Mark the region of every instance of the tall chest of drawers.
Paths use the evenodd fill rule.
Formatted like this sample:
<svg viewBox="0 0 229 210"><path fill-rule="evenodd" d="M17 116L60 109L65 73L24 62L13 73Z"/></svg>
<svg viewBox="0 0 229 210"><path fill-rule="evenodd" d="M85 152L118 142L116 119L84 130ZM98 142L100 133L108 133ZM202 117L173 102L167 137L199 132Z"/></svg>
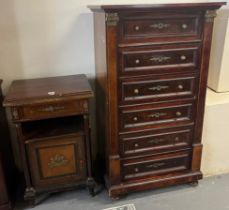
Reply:
<svg viewBox="0 0 229 210"><path fill-rule="evenodd" d="M88 6L94 13L96 72L97 129L101 157L106 160L106 173L105 178L110 197L115 197L130 192L184 183L196 183L203 177L200 168L202 148L201 140L207 79L213 22L217 11L224 3L220 2L217 3L179 4L144 5L120 5Z"/></svg>

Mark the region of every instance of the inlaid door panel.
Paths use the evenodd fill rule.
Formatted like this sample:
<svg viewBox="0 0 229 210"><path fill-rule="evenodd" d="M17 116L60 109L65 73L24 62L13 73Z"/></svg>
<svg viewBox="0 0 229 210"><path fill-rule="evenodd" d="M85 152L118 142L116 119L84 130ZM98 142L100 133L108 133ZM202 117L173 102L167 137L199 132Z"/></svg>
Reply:
<svg viewBox="0 0 229 210"><path fill-rule="evenodd" d="M29 156L29 160L31 169L32 177L33 184L37 187L48 186L46 185L54 186L57 184L64 184L75 183L73 182L85 179L86 175L86 170L84 142L84 136L80 135L67 135L53 138L39 139L28 141L27 146Z"/></svg>

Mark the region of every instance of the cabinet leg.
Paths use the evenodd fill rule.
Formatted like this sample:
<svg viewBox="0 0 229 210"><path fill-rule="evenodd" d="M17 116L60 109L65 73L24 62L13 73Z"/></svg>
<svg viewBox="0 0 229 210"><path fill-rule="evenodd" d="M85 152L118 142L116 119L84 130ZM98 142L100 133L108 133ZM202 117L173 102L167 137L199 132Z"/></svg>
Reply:
<svg viewBox="0 0 229 210"><path fill-rule="evenodd" d="M194 187L198 186L199 182L198 181L194 181L189 183L190 185L190 186Z"/></svg>
<svg viewBox="0 0 229 210"><path fill-rule="evenodd" d="M36 196L36 192L34 188L32 187L27 187L25 190L24 199L27 200L34 200Z"/></svg>
<svg viewBox="0 0 229 210"><path fill-rule="evenodd" d="M92 177L89 177L87 180L87 186L89 193L91 196L95 196L95 191L96 183Z"/></svg>

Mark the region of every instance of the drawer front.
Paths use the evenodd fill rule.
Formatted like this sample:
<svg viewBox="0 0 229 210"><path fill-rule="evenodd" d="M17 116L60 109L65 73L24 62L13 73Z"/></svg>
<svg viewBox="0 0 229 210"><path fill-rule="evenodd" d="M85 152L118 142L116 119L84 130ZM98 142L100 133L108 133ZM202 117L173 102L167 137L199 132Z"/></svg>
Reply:
<svg viewBox="0 0 229 210"><path fill-rule="evenodd" d="M49 186L50 187L55 187L56 185L73 184L77 181L85 180L86 174L85 148L83 136L71 135L73 136L65 136L53 138L49 138L43 139L38 140L27 143L27 148L29 159L32 176L32 181L34 186L40 188Z"/></svg>
<svg viewBox="0 0 229 210"><path fill-rule="evenodd" d="M148 79L143 78L137 79L133 81L124 80L121 84L121 102L124 103L133 102L143 100L151 100L149 101L155 100L166 99L166 100L169 98L174 99L184 97L194 97L195 95L195 88L196 78L194 77L180 77L157 80L154 76L153 78L152 76L153 80L148 77Z"/></svg>
<svg viewBox="0 0 229 210"><path fill-rule="evenodd" d="M27 120L42 119L46 118L62 116L78 114L87 113L88 111L88 104L87 100L80 100L78 101L69 101L57 103L43 104L33 105L29 105L25 106L18 110L18 118L21 120ZM15 121L16 120L18 119L14 117Z"/></svg>
<svg viewBox="0 0 229 210"><path fill-rule="evenodd" d="M185 40L187 37L192 38L199 38L201 33L201 14L179 14L181 15L173 14L161 14L159 15L145 12L145 14L139 13L139 16L134 16L130 15L128 16L122 17L121 26L121 37L123 42L132 40L134 39L141 42L141 39L150 38L166 38L167 40L174 37Z"/></svg>
<svg viewBox="0 0 229 210"><path fill-rule="evenodd" d="M124 160L122 166L123 178L124 180L134 178L140 178L146 176L154 175L158 175L166 173L178 172L179 171L188 170L190 167L191 157L191 153L189 152L179 152L181 153L170 154L159 156L143 158L133 159Z"/></svg>
<svg viewBox="0 0 229 210"><path fill-rule="evenodd" d="M172 130L172 131L168 129L160 132L156 131L148 133L143 133L135 134L137 133L127 136L121 136L121 149L122 155L127 156L145 154L147 153L152 154L157 154L181 149L188 148L191 146L192 138L192 131L194 131L190 128L182 128L184 129Z"/></svg>
<svg viewBox="0 0 229 210"><path fill-rule="evenodd" d="M120 55L120 65L121 73L125 75L130 74L156 73L163 73L161 72L169 73L182 72L186 72L190 71L195 72L199 69L199 57L200 49L199 45L185 45L181 46L177 45L178 46L167 46L145 47L139 47L121 48L119 49Z"/></svg>
<svg viewBox="0 0 229 210"><path fill-rule="evenodd" d="M191 103L189 104L184 104L171 106L160 108L158 107L156 108L148 106L136 106L132 109L122 110L120 119L121 123L121 130L125 131L138 129L150 126L159 125L160 123L160 126L172 123L185 122L189 122L189 123L193 121L193 107Z"/></svg>

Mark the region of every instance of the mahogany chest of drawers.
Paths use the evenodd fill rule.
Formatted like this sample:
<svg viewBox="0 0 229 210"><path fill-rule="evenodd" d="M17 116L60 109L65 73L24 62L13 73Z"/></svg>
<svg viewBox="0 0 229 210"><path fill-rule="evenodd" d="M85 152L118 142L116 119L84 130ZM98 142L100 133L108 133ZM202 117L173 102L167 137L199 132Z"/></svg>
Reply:
<svg viewBox="0 0 229 210"><path fill-rule="evenodd" d="M92 177L91 160L91 151L89 119L89 100L93 95L92 91L85 75L74 75L70 76L56 77L13 81L3 104L11 109L13 123L15 124L20 148L26 186L24 198L31 201L36 204L44 197L52 192L64 190L81 185L87 185L91 194L94 194L94 181Z"/></svg>
<svg viewBox="0 0 229 210"><path fill-rule="evenodd" d="M98 139L100 143L100 152L106 162L106 183L110 196L116 197L129 192L184 183L195 183L203 177L200 168L202 147L201 140L208 69L213 23L216 12L225 3L219 2L217 3L180 4L143 5L120 5L88 6L94 13L95 43L96 71L96 88Z"/></svg>

